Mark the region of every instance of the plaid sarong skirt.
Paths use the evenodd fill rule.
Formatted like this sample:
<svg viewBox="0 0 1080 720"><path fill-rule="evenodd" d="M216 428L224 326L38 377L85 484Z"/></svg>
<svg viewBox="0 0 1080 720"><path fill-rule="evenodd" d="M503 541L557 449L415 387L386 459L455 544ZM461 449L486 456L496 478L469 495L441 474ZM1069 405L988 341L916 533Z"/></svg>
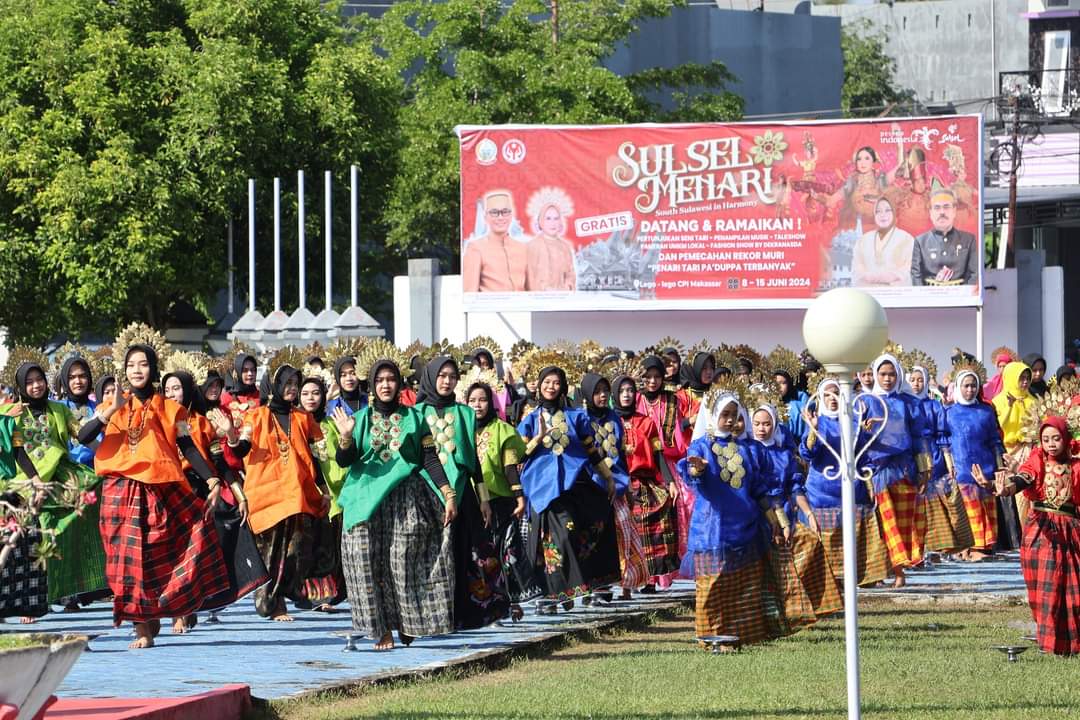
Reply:
<svg viewBox="0 0 1080 720"><path fill-rule="evenodd" d="M443 527L444 506L435 493L421 477L414 475L400 483L385 497L367 522L357 524L342 534L342 562L351 608L354 629L371 638L378 639L396 629L414 637L447 634L454 630L455 571L452 527Z"/></svg>
<svg viewBox="0 0 1080 720"><path fill-rule="evenodd" d="M117 627L122 621L143 622L156 619L182 617L201 609L206 601L229 589L229 579L213 522L204 520L204 506L186 482L151 484L121 477L105 477L101 487L100 528L106 556L106 578L114 596L113 620Z"/></svg>
<svg viewBox="0 0 1080 720"><path fill-rule="evenodd" d="M1033 508L1026 523L1020 555L1031 610L1036 623L1039 646L1043 651L1060 655L1080 655L1080 520L1064 514L1039 510Z"/></svg>

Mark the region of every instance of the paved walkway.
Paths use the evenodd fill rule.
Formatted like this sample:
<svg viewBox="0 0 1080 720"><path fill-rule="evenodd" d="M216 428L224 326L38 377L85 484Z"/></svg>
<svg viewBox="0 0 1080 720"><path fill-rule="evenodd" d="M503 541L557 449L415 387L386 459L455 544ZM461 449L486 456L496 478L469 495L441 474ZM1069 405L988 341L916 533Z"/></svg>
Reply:
<svg viewBox="0 0 1080 720"><path fill-rule="evenodd" d="M233 682L250 685L253 696L270 699L290 696L348 682L431 669L550 638L576 629L681 602L692 602L693 583L679 581L670 591L598 608L576 608L573 612L541 617L529 613L522 622L434 638L420 638L410 647L387 652L373 652L369 639L357 642L357 652L343 652L346 640L333 634L351 629L349 614L298 613L294 624L278 624L256 617L250 599L222 612L220 625L202 623L189 635L172 636L166 627L154 650L134 652L125 648L131 639L130 626L112 629L109 606L98 603L79 613L54 613L43 618L32 628L48 632L90 632L105 633L91 642L92 651L81 658L58 692L61 697L138 697L190 695ZM1005 560L975 564L943 562L931 570L910 572L908 588L896 594L919 596L954 593L1020 596L1026 593L1015 553ZM0 628L8 632L28 629L10 622ZM883 590L870 590L863 595L892 594Z"/></svg>

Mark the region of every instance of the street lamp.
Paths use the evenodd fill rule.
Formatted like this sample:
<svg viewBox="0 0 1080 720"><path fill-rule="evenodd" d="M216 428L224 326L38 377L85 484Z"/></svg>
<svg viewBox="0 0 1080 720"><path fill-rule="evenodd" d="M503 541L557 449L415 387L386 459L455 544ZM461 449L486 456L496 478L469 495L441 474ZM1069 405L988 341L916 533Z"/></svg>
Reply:
<svg viewBox="0 0 1080 720"><path fill-rule="evenodd" d="M811 303L803 319L803 338L808 349L828 373L836 375L840 384L839 422L841 441L839 453L821 438L822 443L838 461L838 469L831 477L841 479L846 659L849 720L859 720L861 711L860 699L857 593L858 587L855 518L855 482L863 481L858 472L857 463L862 454L884 428L887 411L884 401L874 396L881 403L883 417L876 433L863 441L862 449L855 448L854 424L860 425L867 410L867 400L860 400L855 410L852 395L852 375L867 366L881 351L888 341L888 322L884 309L872 296L853 288L837 288L824 293Z"/></svg>

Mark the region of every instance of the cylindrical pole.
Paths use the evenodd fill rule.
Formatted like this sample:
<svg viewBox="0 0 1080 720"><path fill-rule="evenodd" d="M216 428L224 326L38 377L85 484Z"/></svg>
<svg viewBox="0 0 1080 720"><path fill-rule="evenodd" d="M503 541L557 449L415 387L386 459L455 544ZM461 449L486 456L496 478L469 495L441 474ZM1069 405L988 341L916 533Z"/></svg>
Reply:
<svg viewBox="0 0 1080 720"><path fill-rule="evenodd" d="M984 318L982 306L976 306L975 313L976 311L976 334L975 353L977 360L983 361L984 343Z"/></svg>
<svg viewBox="0 0 1080 720"><path fill-rule="evenodd" d="M305 231L305 197L304 170L297 170L298 234L298 266L299 276L298 309L306 309L306 280Z"/></svg>
<svg viewBox="0 0 1080 720"><path fill-rule="evenodd" d="M249 312L255 312L255 306L256 291L255 280L255 180L252 178L248 180L249 201L248 214L249 212L248 225L248 242L249 288L249 299L248 308Z"/></svg>
<svg viewBox="0 0 1080 720"><path fill-rule="evenodd" d="M235 308L235 281L233 219L230 217L227 228L227 251L228 273L228 297L227 302L228 314L233 315Z"/></svg>
<svg viewBox="0 0 1080 720"><path fill-rule="evenodd" d="M350 243L351 265L350 296L350 307L358 307L358 169L356 165L351 165L350 170Z"/></svg>
<svg viewBox="0 0 1080 720"><path fill-rule="evenodd" d="M280 212L280 178L274 177L273 182L273 191L274 195L273 206L273 226L274 240L273 244L274 254L274 312L281 312L281 235Z"/></svg>
<svg viewBox="0 0 1080 720"><path fill-rule="evenodd" d="M324 193L325 197L324 219L325 251L325 310L332 310L332 200L331 191L332 175L331 171L325 171Z"/></svg>
<svg viewBox="0 0 1080 720"><path fill-rule="evenodd" d="M839 418L841 437L842 507L845 629L848 711L848 720L859 720L861 714L860 699L859 639L857 597L858 593L857 564L857 547L855 527L855 491L856 473L852 415L851 372L847 371L839 374L840 391Z"/></svg>

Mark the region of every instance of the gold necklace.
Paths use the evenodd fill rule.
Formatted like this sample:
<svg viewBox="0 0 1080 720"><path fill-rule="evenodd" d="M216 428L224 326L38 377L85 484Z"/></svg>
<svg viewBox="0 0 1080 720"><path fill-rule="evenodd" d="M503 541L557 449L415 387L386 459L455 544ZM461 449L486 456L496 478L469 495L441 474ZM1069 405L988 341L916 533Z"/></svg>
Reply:
<svg viewBox="0 0 1080 720"><path fill-rule="evenodd" d="M286 430L284 439L282 438L281 431L282 429L275 414L271 411L271 418L274 426L275 438L280 462L284 465L287 465L290 451L290 432Z"/></svg>
<svg viewBox="0 0 1080 720"><path fill-rule="evenodd" d="M141 421L138 427L133 427L133 421L137 411L132 407L129 414L126 432L130 454L135 455L137 451L137 446L143 435L149 415L146 410L147 402L140 406L139 411L141 411Z"/></svg>

